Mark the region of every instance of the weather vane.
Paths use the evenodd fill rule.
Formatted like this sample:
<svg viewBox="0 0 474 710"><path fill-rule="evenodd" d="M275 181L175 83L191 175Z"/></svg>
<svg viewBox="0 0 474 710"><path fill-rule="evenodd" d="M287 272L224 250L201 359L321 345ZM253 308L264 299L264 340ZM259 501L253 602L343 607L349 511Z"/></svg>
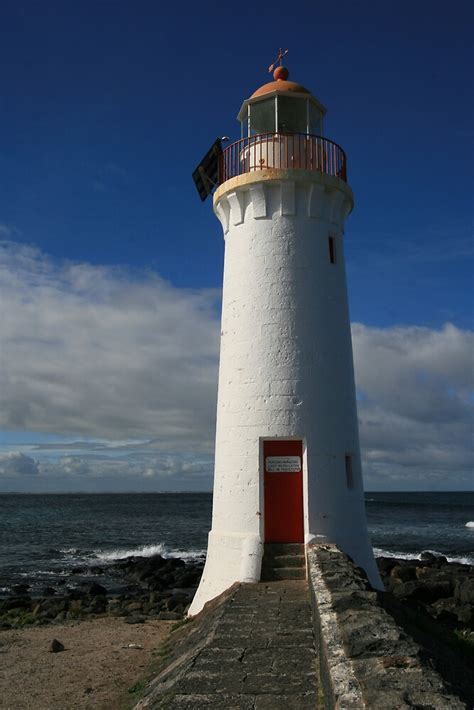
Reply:
<svg viewBox="0 0 474 710"><path fill-rule="evenodd" d="M288 49L285 49L279 48L279 50L277 58L274 63L269 66L268 71L270 73L273 71L277 63L279 62L279 65L282 66L282 60L284 56L288 53Z"/></svg>

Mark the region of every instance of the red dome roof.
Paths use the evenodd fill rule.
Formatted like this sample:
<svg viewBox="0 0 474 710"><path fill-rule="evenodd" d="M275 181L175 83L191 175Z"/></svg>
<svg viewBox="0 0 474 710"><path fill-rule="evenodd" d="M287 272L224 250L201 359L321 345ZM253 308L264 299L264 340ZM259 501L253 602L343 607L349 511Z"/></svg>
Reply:
<svg viewBox="0 0 474 710"><path fill-rule="evenodd" d="M250 98L254 98L276 90L283 92L294 93L301 93L310 94L311 92L301 85L295 82L286 80L278 79L278 80L267 83L260 87L252 94Z"/></svg>
<svg viewBox="0 0 474 710"><path fill-rule="evenodd" d="M255 91L250 98L254 98L276 90L284 92L295 93L301 93L310 94L311 92L301 85L287 80L289 75L288 69L283 66L278 66L273 73L274 81L265 84Z"/></svg>

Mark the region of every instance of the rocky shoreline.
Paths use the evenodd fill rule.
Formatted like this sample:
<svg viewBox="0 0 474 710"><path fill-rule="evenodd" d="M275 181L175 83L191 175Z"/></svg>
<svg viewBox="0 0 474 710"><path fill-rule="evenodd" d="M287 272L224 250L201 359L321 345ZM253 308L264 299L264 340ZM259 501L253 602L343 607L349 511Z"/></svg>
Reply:
<svg viewBox="0 0 474 710"><path fill-rule="evenodd" d="M105 615L123 618L128 624L143 623L148 619L175 621L183 619L193 597L202 574L204 560L186 562L178 558L165 558L160 555L149 557L128 557L104 568L98 567L90 568L90 578L84 577L84 568L73 568L69 578L63 586L45 587L39 595L32 596L28 584L15 585L10 590L9 596L0 600L0 629L20 628L31 625L44 625ZM121 592L111 591L98 581L104 574L117 580L114 591L119 585Z"/></svg>
<svg viewBox="0 0 474 710"><path fill-rule="evenodd" d="M462 639L474 644L474 566L449 561L443 556L424 551L418 559L407 559L380 557L377 562L385 588L395 603L399 602L409 611L425 615L438 623L440 627L455 633Z"/></svg>
<svg viewBox="0 0 474 710"><path fill-rule="evenodd" d="M127 624L143 623L148 619L178 621L184 618L202 574L204 559L190 562L177 558L164 558L160 554L149 557L128 557L104 568L90 568L88 580L84 568L73 568L64 586L46 587L39 596L32 596L28 584L11 587L9 596L0 600L0 629L20 628L26 625L43 625L104 615L123 617ZM451 562L444 557L425 552L420 559L403 559L392 557L378 557L377 562L386 590L386 604L398 605L413 616L420 614L432 620L440 630L454 633L470 645L474 644L474 566ZM117 584L111 591L98 581L105 576L110 579L111 575L117 579L120 593L116 593Z"/></svg>

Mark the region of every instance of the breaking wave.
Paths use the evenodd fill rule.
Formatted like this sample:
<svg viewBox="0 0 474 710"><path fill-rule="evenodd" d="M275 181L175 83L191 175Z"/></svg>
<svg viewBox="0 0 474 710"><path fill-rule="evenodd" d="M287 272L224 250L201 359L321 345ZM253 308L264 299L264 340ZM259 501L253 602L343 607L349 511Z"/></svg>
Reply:
<svg viewBox="0 0 474 710"><path fill-rule="evenodd" d="M474 529L474 521L468 521L465 525L465 527L472 529Z"/></svg>
<svg viewBox="0 0 474 710"><path fill-rule="evenodd" d="M185 550L179 549L169 549L161 543L150 545L144 545L133 548L123 548L108 550L98 549L87 552L74 548L68 548L59 550L62 554L72 558L77 561L81 559L90 564L95 562L110 563L135 556L146 557L151 557L155 555L160 555L166 558L178 558L190 561L202 558L206 555L206 550L198 549Z"/></svg>

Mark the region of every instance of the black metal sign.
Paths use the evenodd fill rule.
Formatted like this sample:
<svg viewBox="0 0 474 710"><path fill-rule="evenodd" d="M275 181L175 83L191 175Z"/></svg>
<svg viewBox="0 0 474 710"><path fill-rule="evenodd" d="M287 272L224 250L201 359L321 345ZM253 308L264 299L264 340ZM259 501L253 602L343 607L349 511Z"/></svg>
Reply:
<svg viewBox="0 0 474 710"><path fill-rule="evenodd" d="M219 174L220 158L222 151L221 139L219 137L206 154L192 174L192 177L202 202L206 199L219 184Z"/></svg>

